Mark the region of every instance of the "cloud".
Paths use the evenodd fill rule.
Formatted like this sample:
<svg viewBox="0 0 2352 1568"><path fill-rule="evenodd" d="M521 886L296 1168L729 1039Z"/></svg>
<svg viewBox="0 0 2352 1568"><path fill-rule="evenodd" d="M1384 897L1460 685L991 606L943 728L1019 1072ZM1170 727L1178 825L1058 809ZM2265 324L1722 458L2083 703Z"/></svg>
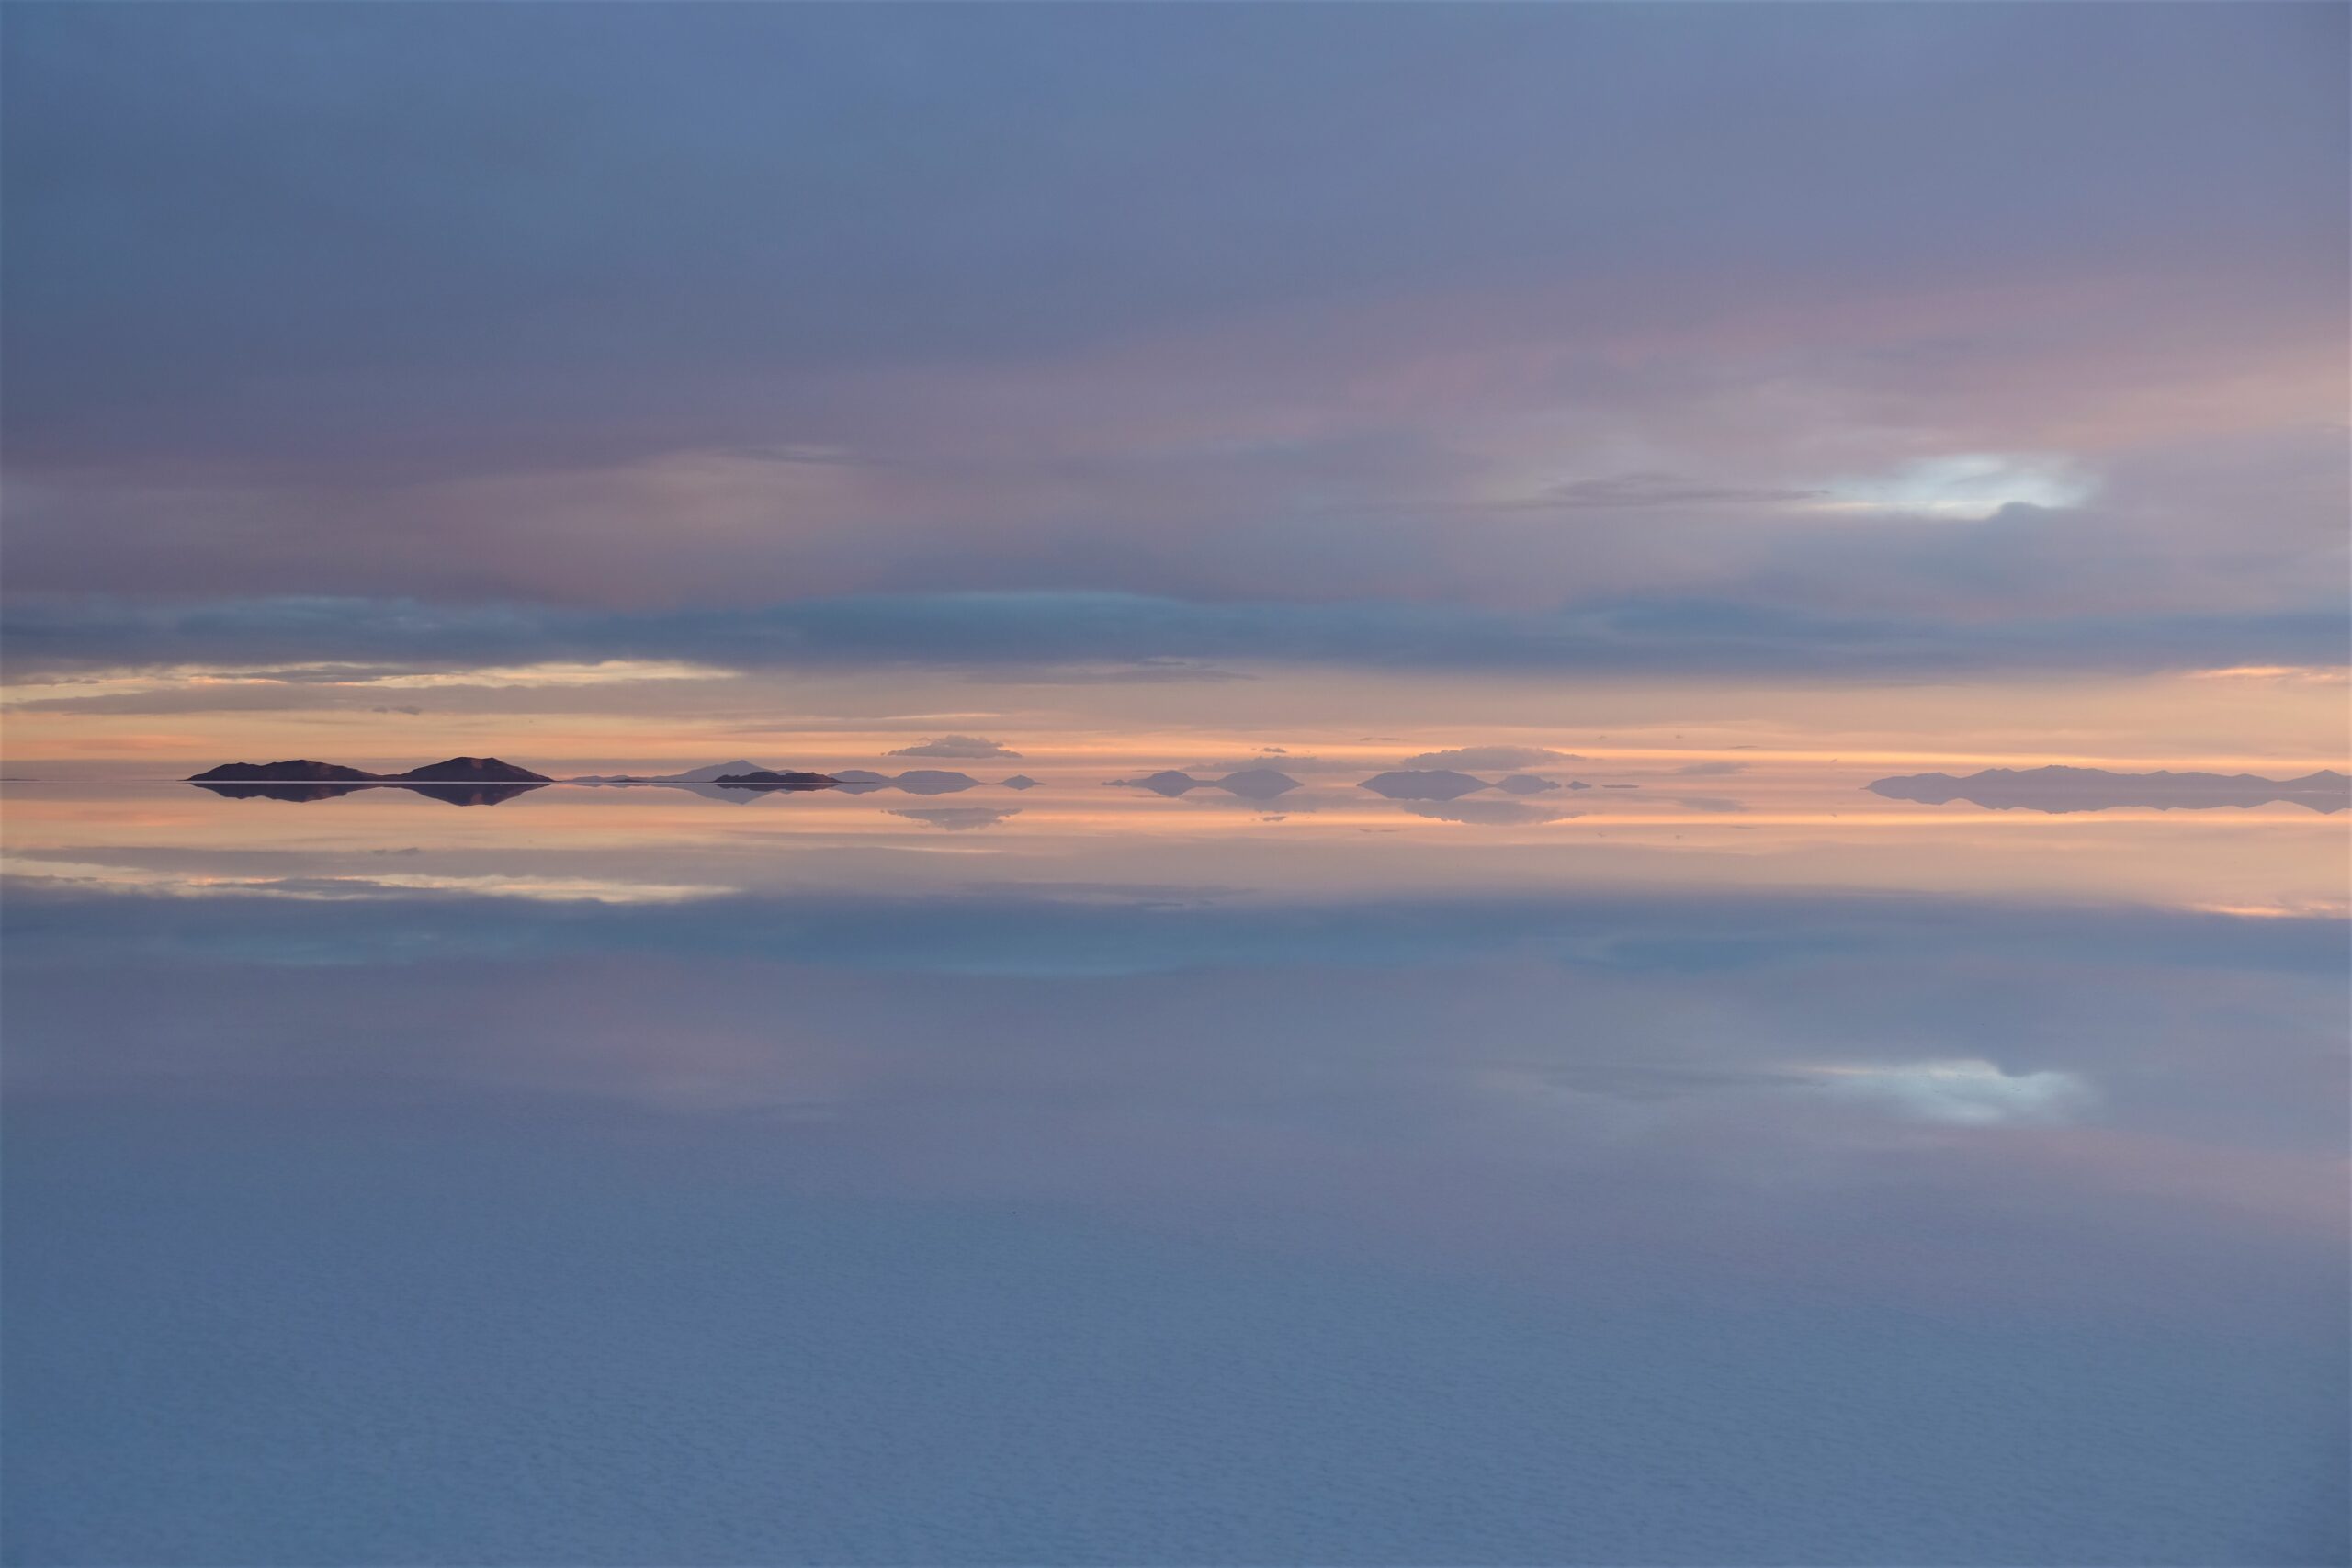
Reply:
<svg viewBox="0 0 2352 1568"><path fill-rule="evenodd" d="M1459 800L1455 801L1399 801L1398 809L1419 817L1473 826L1504 827L1534 826L1580 816L1577 810L1508 801Z"/></svg>
<svg viewBox="0 0 2352 1568"><path fill-rule="evenodd" d="M642 450L691 423L705 444L834 467L851 454L807 389L907 361L1020 363L1215 317L1274 321L1346 290L1387 297L1494 288L1563 269L1613 312L1642 303L1672 321L1726 291L1853 299L1890 275L1952 284L2067 265L2111 278L2124 261L2227 296L2248 276L2304 283L2266 265L2338 183L2337 100L2300 66L2341 40L2327 17L1900 16L1867 26L1786 14L1724 17L1697 49L1686 29L1647 17L1501 12L1472 27L1402 10L1347 19L1279 12L1116 12L1015 28L947 12L916 21L790 7L607 18L373 10L289 26L232 9L87 15L73 7L17 25L8 66L12 405L31 456L81 454L121 436L123 409L173 411L139 432L144 447L309 462L354 449L403 466L475 460L503 439L543 464L613 443ZM2079 83L2098 71L2103 135L2084 130ZM364 384L320 388L318 365L366 367ZM1069 210L1093 213L1083 254L1060 243ZM2010 141L2053 152L2021 167ZM1969 137L1993 113L2008 135ZM1758 94L1792 107L1759 120ZM1400 208L1440 220L1400 230Z"/></svg>
<svg viewBox="0 0 2352 1568"><path fill-rule="evenodd" d="M622 686L651 682L725 680L734 671L673 660L599 660L587 661L542 661L505 668L422 667L400 661L322 660L276 667L241 668L189 663L123 668L94 673L39 673L0 691L0 705L53 711L115 712L180 711L200 701L225 706L288 706L288 699L314 701L384 690L525 690ZM377 705L368 712L413 715L424 711L415 705Z"/></svg>
<svg viewBox="0 0 2352 1568"><path fill-rule="evenodd" d="M2097 1101L2091 1085L2075 1073L2050 1070L2010 1074L1991 1062L1971 1058L1878 1066L1820 1066L1799 1069L1825 1090L1839 1096L1880 1104L1908 1119L1961 1126L2055 1125L2075 1120Z"/></svg>
<svg viewBox="0 0 2352 1568"><path fill-rule="evenodd" d="M1216 683L1255 680L1253 675L1186 660L1148 658L1120 664L990 668L984 678L997 684L1091 685Z"/></svg>
<svg viewBox="0 0 2352 1568"><path fill-rule="evenodd" d="M98 692L159 682L173 669L252 669L350 660L419 686L468 683L481 670L734 671L910 667L990 671L1167 658L1278 665L1327 664L1388 670L1683 673L1781 672L1885 679L2008 671L2157 672L2236 666L2340 663L2352 624L2344 609L2131 616L2061 615L1991 622L1863 613L1836 615L1723 601L1623 600L1526 613L1407 602L1190 601L1091 592L854 596L737 610L639 611L300 597L183 603L75 597L21 599L0 622L0 652L23 694L37 682L83 677L122 684L78 688Z"/></svg>
<svg viewBox="0 0 2352 1568"><path fill-rule="evenodd" d="M180 898L266 897L320 903L440 895L475 898L518 899L537 903L582 903L605 905L667 905L729 896L737 890L714 885L647 883L616 878L514 874L379 874L362 875L256 876L28 858L0 861L0 875L88 892Z"/></svg>
<svg viewBox="0 0 2352 1568"><path fill-rule="evenodd" d="M1577 975L1739 976L1767 965L1795 965L1791 994L1812 1010L1826 994L1822 976L1843 976L1861 998L1928 953L1960 958L1964 977L1991 962L2018 977L2017 987L1965 987L1971 1005L1928 1021L1936 1048L1892 1062L1871 1041L1883 1012L1856 1002L1849 1022L1854 1049L1776 1049L1781 1080L1820 1087L1855 1076L1863 1092L1923 1063L1968 1062L1989 1030L2009 1030L2036 1051L2078 1042L2064 1021L2076 1016L2160 1021L2177 1008L2161 995L2194 996L2228 972L2293 976L2319 1010L2316 1041L2340 1009L2345 930L2339 918L2267 919L2121 904L2092 910L2017 901L1713 890L1702 896L1581 892L1537 897L1339 897L1227 906L1188 900L1104 908L1104 892L985 890L908 895L842 889L821 898L753 892L695 901L707 919L682 924L628 897L554 925L514 926L497 893L514 877L482 885L415 888L410 897L330 900L275 928L311 957L411 963L435 952L471 957L515 941L585 953L639 950L848 964L879 970L982 973L1170 973L1205 965L1491 966L1498 951L1541 959ZM13 953L114 964L138 950L236 964L269 963L271 947L237 924L269 915L217 877L209 897L152 896L191 891L214 874L175 864L133 874L102 900L70 867L32 860L0 903L0 922ZM2070 1007L2033 1006L2032 988L2067 972L2082 977ZM2114 986L2118 964L2137 964L2152 986ZM2143 1066L2139 1042L2113 1060L2118 1070ZM125 874L106 866L79 874L93 880ZM254 869L221 865L224 877L255 876ZM1957 1073L1963 1091L1979 1068Z"/></svg>
<svg viewBox="0 0 2352 1568"><path fill-rule="evenodd" d="M887 755L925 758L978 760L1018 758L1021 754L993 740L973 736L949 735L890 751Z"/></svg>
<svg viewBox="0 0 2352 1568"><path fill-rule="evenodd" d="M2352 685L2352 667L2337 665L2309 667L2275 666L2245 666L2189 671L2197 679L2256 682L2283 685Z"/></svg>
<svg viewBox="0 0 2352 1568"><path fill-rule="evenodd" d="M1404 759L1398 766L1414 769L1474 769L1522 768L1583 761L1579 756L1540 747L1506 745L1486 745L1428 752Z"/></svg>
<svg viewBox="0 0 2352 1568"><path fill-rule="evenodd" d="M242 602L279 596L752 616L783 582L815 604L1029 592L1238 608L1291 601L1522 616L1647 604L1737 604L1762 615L1999 628L2073 617L2314 612L2341 599L2343 288L2341 189L2340 17L2283 7L1724 13L1699 38L1660 15L1521 7L1479 17L1201 7L1054 11L1020 27L946 10L721 6L630 15L356 6L282 18L233 6L26 9L4 58L7 519L12 590ZM1114 637L1028 659L1036 681L1232 680L1228 658L1323 657L1337 634L1309 622L1295 632ZM1386 665L1496 662L1413 644L1464 637L1374 609L1396 650L1335 656Z"/></svg>
<svg viewBox="0 0 2352 1568"><path fill-rule="evenodd" d="M1663 507L1777 507L1815 500L1828 492L1821 489L1716 484L1655 473L1637 473L1560 482L1522 502L1504 503L1532 510L1627 510Z"/></svg>
<svg viewBox="0 0 2352 1568"><path fill-rule="evenodd" d="M1837 479L1815 504L1825 508L1953 518L1989 518L2011 504L2048 509L2077 506L2096 492L2099 482L2064 454L1959 454L1914 461L1890 474Z"/></svg>
<svg viewBox="0 0 2352 1568"><path fill-rule="evenodd" d="M1700 761L1681 765L1672 771L1679 776L1725 776L1746 772L1746 763L1725 761Z"/></svg>
<svg viewBox="0 0 2352 1568"><path fill-rule="evenodd" d="M640 682L725 679L733 671L676 660L604 660L580 662L543 661L510 668L470 669L384 672L339 678L332 671L297 676L322 683L397 688L436 688L478 687L494 689L616 685Z"/></svg>
<svg viewBox="0 0 2352 1568"><path fill-rule="evenodd" d="M1017 807L937 807L890 808L888 814L954 832L981 829L1000 825L1021 811Z"/></svg>

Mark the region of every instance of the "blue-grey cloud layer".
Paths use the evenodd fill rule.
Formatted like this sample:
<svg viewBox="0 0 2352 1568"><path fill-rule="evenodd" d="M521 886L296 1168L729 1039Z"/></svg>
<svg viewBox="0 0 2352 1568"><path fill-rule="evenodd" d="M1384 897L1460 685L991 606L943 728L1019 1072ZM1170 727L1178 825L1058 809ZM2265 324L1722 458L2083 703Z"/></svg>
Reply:
<svg viewBox="0 0 2352 1568"><path fill-rule="evenodd" d="M9 667L20 676L132 665L270 668L324 659L396 669L507 664L528 660L684 659L732 671L892 664L1023 674L1037 667L1112 660L1109 670L1166 677L1170 660L1498 671L1607 671L1793 673L1900 678L1987 670L2052 669L2094 671L2211 668L2240 662L2324 664L2345 661L2346 622L2340 613L2087 618L1988 625L1860 615L1835 617L1712 602L1644 603L1525 615L1412 604L1204 604L1111 594L979 594L855 598L791 604L755 611L601 612L525 606L440 607L401 602L279 599L194 606L31 602L10 615L0 638Z"/></svg>
<svg viewBox="0 0 2352 1568"><path fill-rule="evenodd" d="M144 412L138 446L209 461L223 444L282 459L519 438L569 449L628 423L659 445L666 418L703 416L775 367L1033 358L1104 336L1357 289L1625 279L1668 263L1713 291L1882 283L1892 271L1960 283L2134 254L2161 271L2296 269L2305 286L2332 283L2324 248L2280 254L2280 241L2341 235L2342 213L2309 199L2341 166L2341 15L2324 7L2148 8L2050 15L1939 8L1883 12L959 12L952 8L631 10L27 8L9 20L10 412L30 453L116 454L120 415ZM741 438L776 438L754 414Z"/></svg>
<svg viewBox="0 0 2352 1568"><path fill-rule="evenodd" d="M1709 668L1768 642L1767 661L1844 669L1854 620L1925 621L1871 653L1899 664L2176 663L2261 657L2280 626L2339 605L2344 558L2345 17L2337 7L1241 9L31 7L6 17L0 270L10 592L232 602L282 595L729 611L716 636L901 651L1001 640L948 593L1047 592L1189 603L1125 620L1057 599L1023 656L1100 660L1170 653L1557 664L1574 634L1523 624L1554 605L1596 605L1657 636L1603 655ZM1922 521L1939 463L1990 454L2007 512ZM1723 604L1679 641L1648 605Z"/></svg>

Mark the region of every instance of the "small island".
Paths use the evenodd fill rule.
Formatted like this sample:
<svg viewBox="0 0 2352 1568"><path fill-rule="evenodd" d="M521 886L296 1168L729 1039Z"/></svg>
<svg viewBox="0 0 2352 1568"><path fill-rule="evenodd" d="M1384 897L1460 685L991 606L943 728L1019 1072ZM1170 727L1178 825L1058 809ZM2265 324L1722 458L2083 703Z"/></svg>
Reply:
<svg viewBox="0 0 2352 1568"><path fill-rule="evenodd" d="M960 792L979 786L982 782L960 772L915 768L893 776L858 768L828 772L765 767L746 761L712 764L664 775L592 775L556 779L494 758L457 757L399 773L382 773L308 759L220 764L184 781L229 798L309 801L336 798L368 788L401 788L459 804L494 804L554 784L584 786L662 785L685 789L712 799L741 801L763 794L827 791L860 795L888 788L922 796ZM1035 788L1040 781L1016 774L1001 783L1012 789Z"/></svg>
<svg viewBox="0 0 2352 1568"><path fill-rule="evenodd" d="M300 759L262 763L229 762L191 776L184 781L229 798L309 801L336 798L368 788L401 788L454 805L495 805L555 782L548 777L494 758L455 757L397 773L379 773L344 765Z"/></svg>
<svg viewBox="0 0 2352 1568"><path fill-rule="evenodd" d="M822 789L835 786L841 782L832 775L808 771L756 769L746 773L723 774L711 781L718 785L735 787L797 789Z"/></svg>
<svg viewBox="0 0 2352 1568"><path fill-rule="evenodd" d="M908 770L893 777L865 769L843 769L831 775L836 786L847 794L857 795L891 787L909 794L928 795L953 793L979 786L980 781L960 772L922 769Z"/></svg>
<svg viewBox="0 0 2352 1568"><path fill-rule="evenodd" d="M1404 770L1385 773L1362 782L1359 786L1391 799L1445 801L1496 787L1484 779L1450 770Z"/></svg>
<svg viewBox="0 0 2352 1568"><path fill-rule="evenodd" d="M554 782L549 777L493 758L455 757L398 773L379 773L343 765L302 760L262 763L229 762L189 777L185 783L219 783L513 784Z"/></svg>

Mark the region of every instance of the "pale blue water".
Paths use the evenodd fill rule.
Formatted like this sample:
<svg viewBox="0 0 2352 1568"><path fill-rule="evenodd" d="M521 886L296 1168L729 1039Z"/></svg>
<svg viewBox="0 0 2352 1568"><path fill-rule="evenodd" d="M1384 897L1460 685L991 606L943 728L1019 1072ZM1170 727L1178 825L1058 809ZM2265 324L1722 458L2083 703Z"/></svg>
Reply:
<svg viewBox="0 0 2352 1568"><path fill-rule="evenodd" d="M1313 863L1096 828L946 856L938 827L899 820L888 841L567 831L549 807L209 801L159 841L126 791L120 819L17 831L6 926L5 1551L9 1562L2336 1562L2346 1559L2346 950L2340 916L2245 917L2120 897L1760 885L1702 860L1633 881L1572 860L1464 879L1456 839L1351 840ZM604 829L650 808L613 793Z"/></svg>

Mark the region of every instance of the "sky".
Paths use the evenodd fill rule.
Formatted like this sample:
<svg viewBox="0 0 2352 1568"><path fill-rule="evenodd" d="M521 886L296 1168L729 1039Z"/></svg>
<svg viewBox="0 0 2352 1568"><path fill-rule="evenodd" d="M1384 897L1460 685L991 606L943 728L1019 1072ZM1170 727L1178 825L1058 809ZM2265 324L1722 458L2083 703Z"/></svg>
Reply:
<svg viewBox="0 0 2352 1568"><path fill-rule="evenodd" d="M204 761L305 736L359 758L445 752L527 717L568 757L697 761L720 733L866 725L877 741L1146 726L1419 724L1466 714L1600 728L1636 695L1672 723L1724 717L1691 694L1755 691L1740 711L1892 734L1920 712L1982 737L2022 711L2073 714L2044 750L2083 750L2085 710L2186 715L2135 750L2340 756L2347 643L2347 23L2341 6L1219 7L75 6L28 3L0 17L0 470L5 470L5 650L13 756Z"/></svg>

